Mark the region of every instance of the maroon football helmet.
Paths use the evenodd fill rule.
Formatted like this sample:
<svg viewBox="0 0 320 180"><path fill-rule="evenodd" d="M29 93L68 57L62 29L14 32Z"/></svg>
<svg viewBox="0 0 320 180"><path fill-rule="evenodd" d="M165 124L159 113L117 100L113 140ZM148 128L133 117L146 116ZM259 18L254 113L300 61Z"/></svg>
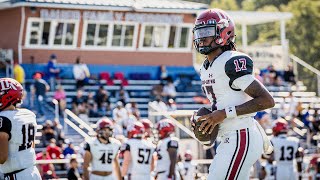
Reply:
<svg viewBox="0 0 320 180"><path fill-rule="evenodd" d="M21 103L21 102L23 95L23 88L21 84L17 81L11 78L0 78L0 110L2 110L11 105L16 105L17 103Z"/></svg>
<svg viewBox="0 0 320 180"><path fill-rule="evenodd" d="M96 123L97 127L97 133L98 137L102 138L106 140L110 137L112 136L113 130L113 122L107 118L105 117L101 119Z"/></svg>
<svg viewBox="0 0 320 180"><path fill-rule="evenodd" d="M194 38L193 36L194 45L197 51L202 54L206 55L220 47L234 43L235 39L235 24L228 14L224 11L220 9L210 9L203 11L197 18L193 30ZM201 42L207 37L213 37L213 41L207 46L199 46L200 42ZM211 45L214 41L216 45Z"/></svg>
<svg viewBox="0 0 320 180"><path fill-rule="evenodd" d="M288 129L288 123L285 121L287 120L281 119L277 120L274 123L272 130L273 130L273 134L276 136L280 134L284 134L287 133Z"/></svg>
<svg viewBox="0 0 320 180"><path fill-rule="evenodd" d="M140 138L144 135L145 129L142 123L138 121L135 122L131 124L127 127L128 137L129 138Z"/></svg>
<svg viewBox="0 0 320 180"><path fill-rule="evenodd" d="M170 119L164 119L160 120L157 124L157 129L159 134L159 138L162 139L166 138L167 137L174 132L175 132L175 127L173 123Z"/></svg>
<svg viewBox="0 0 320 180"><path fill-rule="evenodd" d="M145 133L145 137L150 137L152 134L152 130L153 126L152 122L148 119L141 119L142 124L144 125Z"/></svg>

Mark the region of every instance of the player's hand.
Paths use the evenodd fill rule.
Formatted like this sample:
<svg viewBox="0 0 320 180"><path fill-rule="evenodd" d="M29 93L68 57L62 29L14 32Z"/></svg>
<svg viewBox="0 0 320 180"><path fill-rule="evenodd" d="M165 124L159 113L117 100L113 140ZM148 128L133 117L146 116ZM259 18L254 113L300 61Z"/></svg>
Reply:
<svg viewBox="0 0 320 180"><path fill-rule="evenodd" d="M210 134L211 134L215 126L220 123L226 118L226 114L224 110L215 110L210 114L202 116L197 119L197 123L199 121L203 121L200 126L199 129L200 132L201 130L203 134L209 133Z"/></svg>

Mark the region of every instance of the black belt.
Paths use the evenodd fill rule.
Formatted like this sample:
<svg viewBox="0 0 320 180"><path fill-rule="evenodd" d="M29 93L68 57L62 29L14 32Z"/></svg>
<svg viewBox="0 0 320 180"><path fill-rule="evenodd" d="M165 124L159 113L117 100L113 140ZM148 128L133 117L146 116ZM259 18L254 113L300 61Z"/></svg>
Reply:
<svg viewBox="0 0 320 180"><path fill-rule="evenodd" d="M14 180L16 178L15 174L16 174L26 169L27 168L18 170L8 173L4 173L5 180L6 179L8 178L8 180Z"/></svg>
<svg viewBox="0 0 320 180"><path fill-rule="evenodd" d="M167 171L160 171L158 172L156 173L158 174L165 173Z"/></svg>

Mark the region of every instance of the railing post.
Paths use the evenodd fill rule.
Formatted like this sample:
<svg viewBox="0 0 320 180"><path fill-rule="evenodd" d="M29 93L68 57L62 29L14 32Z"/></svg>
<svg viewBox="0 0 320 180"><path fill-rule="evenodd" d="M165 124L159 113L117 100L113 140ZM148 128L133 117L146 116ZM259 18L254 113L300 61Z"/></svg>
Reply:
<svg viewBox="0 0 320 180"><path fill-rule="evenodd" d="M55 120L59 120L59 102L55 99L53 99L52 102L54 103L55 107Z"/></svg>

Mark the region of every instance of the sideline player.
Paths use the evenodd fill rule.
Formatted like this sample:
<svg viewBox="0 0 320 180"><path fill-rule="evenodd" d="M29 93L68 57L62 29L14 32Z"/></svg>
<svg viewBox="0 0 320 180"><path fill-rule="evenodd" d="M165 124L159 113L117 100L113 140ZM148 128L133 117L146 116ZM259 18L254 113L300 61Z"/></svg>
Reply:
<svg viewBox="0 0 320 180"><path fill-rule="evenodd" d="M153 143L144 139L143 139L145 131L142 122L137 121L127 127L128 134L128 138L127 142L122 145L121 150L123 153L124 158L122 166L122 175L124 179L135 180L146 180L151 179L151 171L153 170L154 166L153 154L155 150L155 145L151 144Z"/></svg>
<svg viewBox="0 0 320 180"><path fill-rule="evenodd" d="M273 157L276 162L276 179L287 180L297 179L301 179L302 163L302 159L303 157L301 148L299 146L299 139L294 137L291 137L287 135L288 129L288 124L285 119L280 119L275 121L275 123L273 127L273 132L274 136L271 140L272 143L274 147ZM294 162L297 162L296 166L295 167ZM298 170L299 174L296 174Z"/></svg>
<svg viewBox="0 0 320 180"><path fill-rule="evenodd" d="M193 30L194 38L194 46L199 53L207 55L200 70L200 76L202 83L202 88L209 100L217 109L210 114L200 117L197 121L203 121L199 129L204 133L211 133L216 125L219 124L219 135L222 139L222 143L218 146L216 155L209 169L208 179L213 179L217 180L224 179L249 179L249 174L251 166L259 159L263 151L270 153L272 149L270 142L262 129L253 118L254 113L265 109L272 108L275 104L274 100L270 94L262 84L253 77L253 60L247 55L236 50L235 39L235 25L233 21L225 11L218 9L209 9L200 13L196 20Z"/></svg>
<svg viewBox="0 0 320 180"><path fill-rule="evenodd" d="M112 121L107 118L101 118L97 123L97 137L92 139L88 141L85 147L84 161L83 166L83 172L84 180L89 180L89 172L88 168L91 162L91 169L90 180L114 180L114 176L113 172L115 171L117 179L120 180L121 176L120 169L118 161L118 153L121 143L117 140L111 137L113 130L113 125Z"/></svg>
<svg viewBox="0 0 320 180"><path fill-rule="evenodd" d="M157 154L157 159L155 167L155 171L157 178L156 177L157 180L180 179L179 173L176 169L176 164L178 156L179 141L178 138L174 137L175 128L173 123L172 123L170 119L161 119L157 124L157 128L159 135L160 141L158 142L156 150Z"/></svg>
<svg viewBox="0 0 320 180"><path fill-rule="evenodd" d="M14 79L8 78L1 78L0 81L0 147L0 171L3 172L6 180L20 180L24 179L41 180L40 174L38 170L35 166L36 159L34 146L35 135L37 128L36 117L34 113L26 109L22 109L16 108L17 104L22 103L23 89L22 85Z"/></svg>

